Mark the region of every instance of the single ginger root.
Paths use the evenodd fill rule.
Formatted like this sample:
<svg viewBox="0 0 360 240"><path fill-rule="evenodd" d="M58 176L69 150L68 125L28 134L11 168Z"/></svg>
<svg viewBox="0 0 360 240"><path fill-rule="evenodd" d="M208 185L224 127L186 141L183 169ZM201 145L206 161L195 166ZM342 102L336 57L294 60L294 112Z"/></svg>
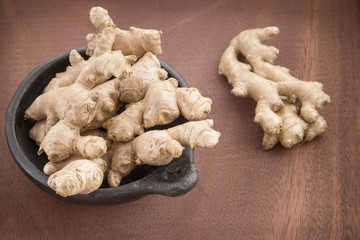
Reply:
<svg viewBox="0 0 360 240"><path fill-rule="evenodd" d="M120 108L121 104L118 100L120 94L119 90L120 86L120 78L115 78L105 82L93 88L91 91L92 92L98 95L97 105L98 104L94 117L90 123L81 128L81 132L94 129L100 128L104 122L113 116L119 108Z"/></svg>
<svg viewBox="0 0 360 240"><path fill-rule="evenodd" d="M161 41L160 37L162 33L161 31L144 29L132 27L130 27L129 31L123 30L116 28L112 20L108 14L108 11L100 7L93 7L90 12L90 20L99 31L98 35L89 33L86 37L88 44L87 55L91 56L95 55L97 56L109 50L121 50L124 55L135 55L138 59L145 53L149 51L156 55L160 55L162 53L161 46Z"/></svg>
<svg viewBox="0 0 360 240"><path fill-rule="evenodd" d="M120 82L120 94L119 101L127 103L132 103L137 102L143 99L146 93L148 85L153 82L160 80L164 80L168 77L168 73L162 68L156 56L150 52L146 52L132 67L132 73L130 77L125 79Z"/></svg>
<svg viewBox="0 0 360 240"><path fill-rule="evenodd" d="M107 137L105 132L97 129L84 132L81 136L95 136L103 138L106 142L107 153L100 158L96 158L91 160L84 159L82 155L78 153L74 153L68 158L58 162L54 162L50 161L46 163L43 169L44 173L48 175L51 175L48 180L48 185L56 191L56 192L64 197L81 193L83 194L91 192L99 188L103 181L105 176L109 170L112 154L111 148L112 144L110 140Z"/></svg>
<svg viewBox="0 0 360 240"><path fill-rule="evenodd" d="M188 120L203 120L210 113L212 101L210 98L203 97L197 89L193 88L177 88L178 84L177 80L173 78L166 79L168 80L152 82L149 86L145 96L142 101L132 104L122 113L106 121L103 126L108 131L108 137L112 140L124 142L130 141L134 136L142 134L144 131L144 127L149 128L155 126L168 124L172 122L181 114Z"/></svg>
<svg viewBox="0 0 360 240"><path fill-rule="evenodd" d="M34 125L30 130L29 137L35 141L39 147L44 138L47 132L46 121L45 119L43 120L37 121Z"/></svg>
<svg viewBox="0 0 360 240"><path fill-rule="evenodd" d="M82 159L74 160L69 163L59 171L52 174L48 179L48 185L60 195L65 197L77 194L86 194L96 190L100 187L103 181L104 177L104 173L107 167L104 159L98 158L92 160Z"/></svg>
<svg viewBox="0 0 360 240"><path fill-rule="evenodd" d="M56 75L53 79L51 79L49 83L45 88L43 92L45 93L59 87L63 87L68 86L74 83L79 75L81 71L86 64L89 64L89 62L85 61L83 57L74 49L70 51L69 59L71 66L68 66L64 72L58 73Z"/></svg>
<svg viewBox="0 0 360 240"><path fill-rule="evenodd" d="M50 175L62 169L67 165L72 162L76 160L84 159L84 157L79 153L74 152L70 157L69 157L63 160L56 162L54 162L50 161L46 163L43 169L44 173L48 175ZM94 136L102 138L105 141L106 145L106 150L107 150L106 154L101 157L106 163L109 167L110 161L108 154L109 153L112 146L112 142L111 140L107 138L107 133L99 129L95 129L93 130L89 130L80 134L84 137L89 136Z"/></svg>
<svg viewBox="0 0 360 240"><path fill-rule="evenodd" d="M270 149L279 141L285 147L290 147L304 140L310 141L315 137L322 134L327 127L326 121L318 112L325 104L330 102L330 97L322 91L322 83L316 82L307 82L297 79L290 74L288 69L274 64L279 52L277 48L271 46L267 46L261 43L275 36L279 33L279 29L275 27L268 27L261 29L252 29L244 31L231 40L230 44L223 54L221 58L218 71L220 75L225 75L230 83L233 87L231 93L237 96L244 97L248 96L254 99L257 103L254 121L262 127L265 133L263 141L263 145L265 149ZM241 53L251 65L240 62L236 56ZM300 105L299 109L292 105L297 103ZM282 97L288 98L283 102Z"/></svg>
<svg viewBox="0 0 360 240"><path fill-rule="evenodd" d="M295 143L303 141L306 130L308 128L308 124L298 115L298 109L296 105L292 104L286 99L283 100L284 105L285 106L275 113L282 119L282 128L280 132L276 134L272 134L264 133L263 142L263 146L265 150L270 149L276 145L280 141L281 145L287 148L291 147Z"/></svg>
<svg viewBox="0 0 360 240"><path fill-rule="evenodd" d="M181 156L184 146L208 148L212 148L216 145L221 134L213 129L213 120L203 120L201 121L192 121L164 130L155 130L149 131L137 137L132 141L125 143L116 142L113 146L113 151L114 151L111 164L111 168L108 175L108 182L111 187L115 187L119 186L121 179L130 173L134 169L136 165L145 164L159 166L168 164L173 158L177 158Z"/></svg>
<svg viewBox="0 0 360 240"><path fill-rule="evenodd" d="M92 89L106 80L113 76L123 78L128 77L131 73L131 69L130 64L134 62L134 57L124 57L120 51L112 51L104 54L98 57L84 66L75 82L69 86L56 88L39 96L29 108L25 111L25 119L30 118L36 120L46 119L46 135L40 145L39 154L45 151L50 161L59 161L68 157L77 149L86 158L95 158L99 157L107 151L104 148L105 143L99 143L99 138L95 137L87 137L85 138L79 137L81 128L88 125L94 118L97 113L99 93L91 91Z"/></svg>

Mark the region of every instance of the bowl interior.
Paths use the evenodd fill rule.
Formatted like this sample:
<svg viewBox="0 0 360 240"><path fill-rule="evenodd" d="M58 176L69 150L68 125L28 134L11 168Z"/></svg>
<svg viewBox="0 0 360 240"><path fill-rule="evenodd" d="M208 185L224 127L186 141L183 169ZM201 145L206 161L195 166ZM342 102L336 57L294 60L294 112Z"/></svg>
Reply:
<svg viewBox="0 0 360 240"><path fill-rule="evenodd" d="M65 68L70 64L68 59L69 51L52 59L33 70L23 81L16 92L8 108L6 120L6 133L9 147L12 154L17 163L28 177L41 188L52 195L65 199L56 194L47 184L47 175L43 173L42 169L48 160L45 154L37 155L38 147L35 142L29 138L29 132L35 121L31 120L24 120L24 115L25 111L42 92L50 80L54 77L56 73L65 71ZM192 149L186 148L182 156L178 159L174 159L168 166L158 167L147 165L138 166L126 177L122 180L121 185L117 188L107 188L106 183L99 189L92 193L84 195L78 194L78 195L65 198L67 200L79 203L97 203L101 202L110 203L118 203L125 199L129 199L152 193L157 193L172 196L183 194L191 189L197 183L197 170L193 162L193 154ZM163 68L168 71L170 77L176 78L179 82L179 87L188 87L187 83L174 69L164 62L159 59ZM154 188L147 184L152 183L155 178L161 182L171 179L163 189L148 190ZM179 117L176 121L168 125L154 128L147 130L158 129L162 129L180 124L186 121L183 117ZM170 178L162 173L166 171L170 174L174 173L172 169L184 168L181 171L175 170L179 173L177 178ZM192 182L186 186L181 186L190 175ZM79 48L78 51L85 57L86 48ZM174 191L174 189L182 188L182 191ZM138 187L140 179L143 185ZM163 178L156 178L163 175Z"/></svg>

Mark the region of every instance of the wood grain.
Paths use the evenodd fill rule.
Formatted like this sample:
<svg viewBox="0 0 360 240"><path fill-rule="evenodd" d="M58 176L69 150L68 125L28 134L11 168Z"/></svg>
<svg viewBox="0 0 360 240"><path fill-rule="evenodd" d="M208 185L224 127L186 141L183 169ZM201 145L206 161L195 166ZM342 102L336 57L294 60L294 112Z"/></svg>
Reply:
<svg viewBox="0 0 360 240"><path fill-rule="evenodd" d="M359 105L360 79L360 4L357 0L289 1L274 0L214 1L98 1L0 1L0 78L1 84L0 93L0 187L0 239L290 239L360 239L360 163L359 159L360 117ZM196 187L186 195L176 198L149 196L134 202L115 206L96 207L75 205L56 199L43 192L30 182L16 165L8 149L4 132L6 109L19 84L29 72L44 61L70 49L85 46L85 34L95 31L88 19L89 8L99 4L108 10L120 29L132 26L162 30L163 54L161 58L177 69L191 86L199 88L203 94L213 99L213 109L209 117L215 120L215 129L222 132L220 143L212 150L195 149L195 160L199 169L200 179ZM308 81L321 81L332 102L321 111L328 122L329 127L325 134L311 142L286 149L279 146L270 151L263 151L261 145L262 131L253 121L255 102L250 99L239 99L230 94L230 87L225 78L218 76L217 71L220 56L231 39L243 29L276 25L282 33L268 43L280 49L278 64L290 68L295 77Z"/></svg>

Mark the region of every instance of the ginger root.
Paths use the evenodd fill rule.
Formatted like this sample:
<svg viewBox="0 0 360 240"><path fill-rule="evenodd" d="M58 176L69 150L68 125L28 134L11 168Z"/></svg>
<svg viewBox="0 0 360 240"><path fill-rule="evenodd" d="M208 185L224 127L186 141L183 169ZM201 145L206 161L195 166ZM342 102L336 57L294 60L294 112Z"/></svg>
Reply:
<svg viewBox="0 0 360 240"><path fill-rule="evenodd" d="M99 188L103 181L105 175L109 171L112 154L111 153L112 142L106 137L106 133L98 129L85 131L81 136L95 136L103 138L106 143L107 153L100 158L91 159L91 160L84 159L82 155L78 153L73 154L68 158L58 162L54 162L50 161L46 163L43 169L44 173L48 175L51 175L48 180L48 185L56 191L56 192L64 197L81 193L83 194L91 192Z"/></svg>
<svg viewBox="0 0 360 240"><path fill-rule="evenodd" d="M275 27L269 27L261 29L252 29L243 31L231 40L230 44L223 54L221 58L218 71L220 75L225 75L229 82L234 87L230 92L236 96L245 97L249 96L257 102L254 121L262 127L265 133L263 140L263 145L265 149L270 149L279 141L285 147L289 147L305 140L310 141L315 137L322 134L327 127L326 121L318 112L325 104L330 102L330 97L322 91L322 83L316 82L307 82L297 79L290 74L288 69L274 64L279 52L277 48L270 46L266 46L262 42L275 36L279 33L279 29ZM240 62L236 56L241 53L251 65ZM300 104L298 109L292 104ZM288 100L283 101L283 97Z"/></svg>
<svg viewBox="0 0 360 240"><path fill-rule="evenodd" d="M97 86L90 91L98 95L97 105L98 104L94 117L90 123L81 128L81 132L94 129L100 128L104 122L114 115L119 108L120 108L121 104L118 100L120 94L119 90L120 86L120 81L118 77L113 79L105 82Z"/></svg>
<svg viewBox="0 0 360 240"><path fill-rule="evenodd" d="M93 92L92 89L106 80L113 76L124 78L129 76L131 72L130 64L134 61L134 57L124 57L120 51L114 51L105 53L84 65L75 82L69 86L56 88L39 96L29 108L25 111L25 119L30 118L36 120L46 119L46 135L40 145L39 154L45 151L50 161L59 161L68 157L77 149L87 157L92 158L99 157L107 151L103 149L104 144L100 144L94 137L89 137L85 142L83 138L78 138L81 128L88 125L93 119L97 113L99 94L98 92Z"/></svg>
<svg viewBox="0 0 360 240"><path fill-rule="evenodd" d="M106 164L105 160L100 158L96 159L90 160L83 159L75 160L69 163L63 168L61 170L54 173L48 178L48 185L60 195L65 197L77 194L86 194L96 190L100 187L103 181L104 177L104 173L106 169Z"/></svg>
<svg viewBox="0 0 360 240"><path fill-rule="evenodd" d="M35 141L39 147L44 138L47 132L46 127L46 120L40 120L39 122L38 120L30 130L29 137Z"/></svg>
<svg viewBox="0 0 360 240"><path fill-rule="evenodd" d="M100 187L104 179L108 179L109 186L118 186L122 178L130 173L139 164L163 165L180 156L185 146L212 148L217 144L220 133L212 129L213 124L212 120L196 121L190 122L165 130L149 131L144 134L145 128L167 124L173 121L181 114L188 120L202 120L210 113L212 100L202 96L196 88L178 88L178 81L172 78L168 79L168 74L161 66L157 57L161 52L161 31L143 29L132 27L127 31L117 28L105 9L96 6L90 10L90 20L97 29L99 33L86 35L88 45L87 54L91 57L86 60L75 50L71 51L69 57L70 66L62 73L58 72L41 94L26 111L24 118L30 118L37 121L30 131L30 136L39 146L38 154L45 152L50 161L43 168L44 173L49 175L48 184L58 194L65 197L77 194L86 194L94 191ZM129 103L126 110L114 118L122 102ZM108 129L107 133L99 130L102 126ZM111 139L130 142L118 142L112 143ZM142 135L134 139L135 135Z"/></svg>
<svg viewBox="0 0 360 240"><path fill-rule="evenodd" d="M56 162L50 161L46 163L43 169L44 173L48 175L50 175L62 169L68 164L76 160L84 159L83 155L79 153L75 152L69 157L63 160ZM102 138L106 144L106 148L107 152L101 157L106 163L108 165L110 164L110 160L108 155L110 151L112 146L112 142L111 140L107 138L107 134L103 131L98 129L93 129L95 130L89 130L80 134L84 137L89 136L94 136Z"/></svg>
<svg viewBox="0 0 360 240"><path fill-rule="evenodd" d="M146 52L132 67L132 73L130 77L125 79L120 82L120 95L119 100L123 102L130 103L137 102L144 98L147 90L148 85L153 82L160 80L165 80L169 74L165 70L161 68L159 61L155 55L150 52Z"/></svg>
<svg viewBox="0 0 360 240"><path fill-rule="evenodd" d="M50 161L46 163L43 169L43 171L46 175L50 175L64 168L65 166L74 161L84 159L84 157L79 153L74 153L69 157L65 159L58 162L52 162ZM96 129L94 130L87 131L82 135L87 136L95 136L102 137L106 142L107 152L101 157L105 162L106 171L104 172L108 172L110 166L112 154L111 148L112 144L110 140L106 137L106 133L100 130ZM93 160L92 158L91 161Z"/></svg>
<svg viewBox="0 0 360 240"><path fill-rule="evenodd" d="M77 78L84 66L84 65L90 63L85 61L81 55L74 49L70 52L69 58L70 64L72 65L67 67L65 72L57 73L55 77L56 78L51 79L49 83L45 88L43 92L45 93L59 87L63 87L68 86L75 82Z"/></svg>
<svg viewBox="0 0 360 240"><path fill-rule="evenodd" d="M112 20L108 14L108 11L100 7L93 7L90 12L90 20L99 31L99 34L89 34L85 37L88 42L88 48L86 54L90 56L99 55L109 50L121 50L124 55L135 55L138 59L145 53L149 51L156 55L160 55L162 53L161 46L161 41L160 37L162 33L161 31L144 29L132 27L130 27L129 31L116 28Z"/></svg>
<svg viewBox="0 0 360 240"><path fill-rule="evenodd" d="M181 114L188 120L192 120L196 121L205 119L211 109L212 100L209 98L203 97L197 89L193 88L178 88L178 83L176 79L170 78L163 81L156 81L149 84L148 89L144 98L142 101L132 104L122 113L106 121L103 126L108 131L108 137L112 140L124 142L130 141L134 136L142 134L144 131L144 127L149 128L155 126L168 124L172 122Z"/></svg>
<svg viewBox="0 0 360 240"><path fill-rule="evenodd" d="M130 173L134 169L136 165L145 164L159 166L168 164L173 158L177 158L181 156L184 146L208 148L212 148L216 145L221 134L213 129L213 120L203 120L201 121L192 121L164 130L155 130L149 131L137 137L132 141L125 143L114 143L113 148L114 153L111 164L111 169L108 175L108 182L111 187L115 187L119 186L121 179Z"/></svg>
<svg viewBox="0 0 360 240"><path fill-rule="evenodd" d="M288 148L297 143L303 141L306 130L308 128L308 124L302 119L298 115L298 110L296 105L290 103L287 99L283 99L284 107L279 110L277 114L282 120L282 128L280 132L276 134L272 134L264 133L263 142L263 146L265 150L272 149L279 141L283 147Z"/></svg>

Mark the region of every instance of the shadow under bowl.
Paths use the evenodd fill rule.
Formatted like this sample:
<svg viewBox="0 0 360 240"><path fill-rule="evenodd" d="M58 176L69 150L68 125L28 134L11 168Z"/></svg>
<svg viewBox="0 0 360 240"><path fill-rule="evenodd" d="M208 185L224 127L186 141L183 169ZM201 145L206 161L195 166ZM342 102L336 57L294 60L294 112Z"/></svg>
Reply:
<svg viewBox="0 0 360 240"><path fill-rule="evenodd" d="M15 93L8 107L6 117L6 134L8 145L13 157L18 165L28 178L43 190L51 195L66 201L81 204L101 205L122 203L135 200L149 194L158 194L166 196L179 196L184 194L191 190L196 184L198 180L198 172L194 160L194 151L189 147L184 148L183 155L164 166L157 167L146 165L138 166L126 177L122 181L121 185L115 188L111 188L104 185L97 190L88 194L79 194L65 198L59 195L47 185L48 176L43 171L43 167L48 161L46 154L37 155L38 147L35 142L29 138L29 131L35 122L30 120L24 120L24 114L26 110L43 90L56 73L65 71L66 67L70 65L69 60L70 51L53 58L42 64L33 70L22 82ZM179 87L189 87L181 75L165 62L159 59L162 67L168 72L169 76L177 79L179 83ZM170 125L159 127L154 129L161 129L177 125L186 122L184 118L180 117ZM77 49L80 54L85 57L86 47Z"/></svg>

